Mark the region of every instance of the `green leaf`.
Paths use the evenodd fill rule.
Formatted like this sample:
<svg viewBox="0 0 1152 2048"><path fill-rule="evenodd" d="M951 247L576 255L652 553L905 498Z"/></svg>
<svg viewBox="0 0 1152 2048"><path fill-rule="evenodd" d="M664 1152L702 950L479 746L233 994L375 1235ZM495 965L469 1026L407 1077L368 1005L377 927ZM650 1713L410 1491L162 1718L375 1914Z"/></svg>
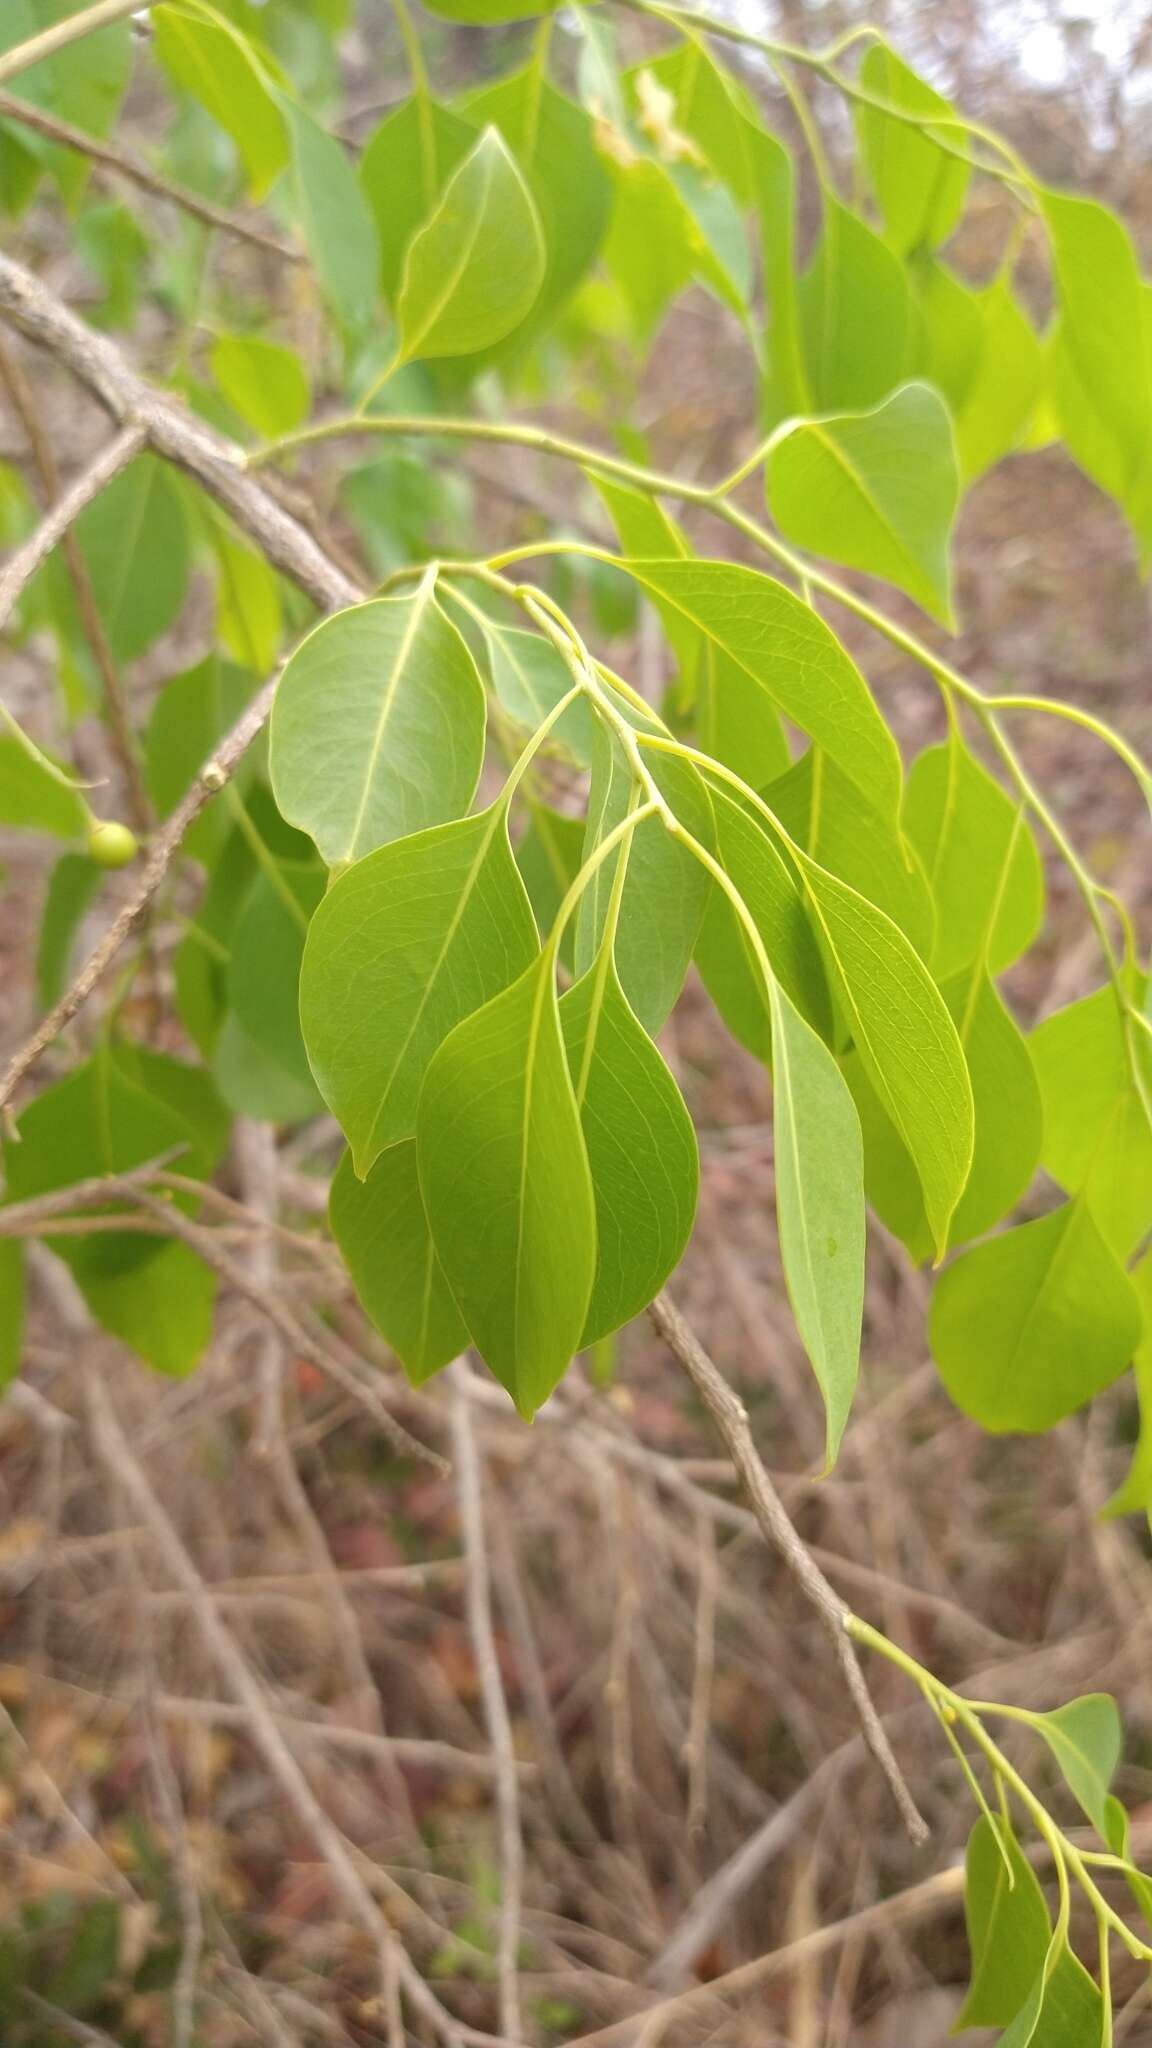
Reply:
<svg viewBox="0 0 1152 2048"><path fill-rule="evenodd" d="M158 1371L172 1377L182 1377L199 1365L211 1340L217 1282L215 1273L183 1242L167 1242L149 1261L128 1271L99 1271L86 1274L81 1287L96 1319Z"/></svg>
<svg viewBox="0 0 1152 2048"><path fill-rule="evenodd" d="M485 628L492 684L503 708L524 732L532 735L572 687L572 675L557 648L539 633L509 627L490 619ZM565 747L579 765L590 764L592 737L590 713L586 701L571 704L549 736Z"/></svg>
<svg viewBox="0 0 1152 2048"><path fill-rule="evenodd" d="M767 460L767 494L774 519L787 536L802 547L895 584L946 625L953 625L949 541L960 495L951 420L938 394L925 383L908 383L871 412L799 422L774 443Z"/></svg>
<svg viewBox="0 0 1152 2048"><path fill-rule="evenodd" d="M590 479L609 513L623 552L632 560L669 557L695 558L680 528L654 497L603 477L594 476ZM690 702L695 692L704 644L702 636L677 607L656 596L653 602L680 674L680 702Z"/></svg>
<svg viewBox="0 0 1152 2048"><path fill-rule="evenodd" d="M1060 340L1074 375L1074 413L1087 413L1095 436L1103 438L1115 469L1113 488L1135 526L1145 554L1152 548L1152 347L1149 343L1147 297L1131 240L1118 218L1100 203L1039 188L1039 198L1050 238L1061 314ZM1062 423L1077 453L1076 420L1067 418L1069 392L1057 386Z"/></svg>
<svg viewBox="0 0 1152 2048"><path fill-rule="evenodd" d="M306 421L311 401L309 381L301 360L293 351L257 335L221 334L214 342L210 358L213 377L227 401L247 424L265 439L274 439L291 433Z"/></svg>
<svg viewBox="0 0 1152 2048"><path fill-rule="evenodd" d="M582 866L586 820L559 812L548 805L530 800L530 823L515 847L515 858L540 932L550 931L566 893ZM567 974L574 974L575 931L570 919L561 938L558 957Z"/></svg>
<svg viewBox="0 0 1152 2048"><path fill-rule="evenodd" d="M825 193L823 233L812 262L800 281L798 303L812 407L819 412L864 409L876 405L906 378L911 348L911 300L904 270L890 249L854 214Z"/></svg>
<svg viewBox="0 0 1152 2048"><path fill-rule="evenodd" d="M373 317L380 258L372 214L342 144L285 95L280 96L290 145L290 203L322 290L338 323L353 336L363 335Z"/></svg>
<svg viewBox="0 0 1152 2048"><path fill-rule="evenodd" d="M858 1054L883 1105L909 1151L919 1177L933 1241L941 1255L947 1242L949 1224L967 1179L973 1155L974 1115L971 1085L956 1029L937 989L906 937L884 913L799 851L797 859Z"/></svg>
<svg viewBox="0 0 1152 2048"><path fill-rule="evenodd" d="M310 1061L321 1092L349 1138L357 1173L363 1177L384 1148L413 1134L418 1096L428 1062L449 1031L525 971L538 949L537 929L508 843L506 809L499 803L481 814L394 842L353 866L334 883L314 917L305 948L300 987L300 1014Z"/></svg>
<svg viewBox="0 0 1152 2048"><path fill-rule="evenodd" d="M234 724L252 695L252 677L213 654L165 683L154 701L144 739L145 768L150 793L160 817L169 817L220 740ZM211 801L186 833L182 847L191 857L210 863L234 827L227 799L219 796ZM240 764L239 788L249 780L248 764Z"/></svg>
<svg viewBox="0 0 1152 2048"><path fill-rule="evenodd" d="M517 326L495 347L498 359L523 352L553 320L592 265L603 239L611 211L612 185L593 139L593 125L586 111L550 85L537 58L523 69L468 96L463 105L470 120L498 128L514 157L533 200L543 232L546 261L543 281L534 303Z"/></svg>
<svg viewBox="0 0 1152 2048"><path fill-rule="evenodd" d="M1082 1193L1102 1234L1120 1258L1127 1258L1152 1224L1152 1130L1133 1079L1116 993L1109 985L1046 1018L1029 1039L1043 1103L1043 1164L1067 1194ZM1134 1031L1134 1056L1140 1063L1146 1088L1152 1093L1152 1051L1142 1033Z"/></svg>
<svg viewBox="0 0 1152 2048"><path fill-rule="evenodd" d="M777 848L759 818L719 786L713 790L717 857L741 896L757 930L777 980L806 1021L827 1037L831 1035L831 1013L824 967L798 875L788 856ZM771 1059L771 1019L769 998L754 950L726 894L717 888L711 893L695 955L704 983L731 1033L757 1057Z"/></svg>
<svg viewBox="0 0 1152 2048"><path fill-rule="evenodd" d="M1028 1723L1041 1735L1054 1755L1067 1785L1104 1841L1108 1839L1107 1803L1111 1781L1120 1759L1123 1743L1121 1724L1114 1699L1109 1694L1095 1693L1078 1698L1051 1712L1031 1715Z"/></svg>
<svg viewBox="0 0 1152 2048"><path fill-rule="evenodd" d="M41 921L36 963L38 997L43 1008L48 1009L57 1001L66 983L79 927L104 878L101 869L84 854L65 853L56 861L50 877Z"/></svg>
<svg viewBox="0 0 1152 2048"><path fill-rule="evenodd" d="M762 792L766 803L794 840L817 862L872 902L899 926L925 960L930 957L934 927L934 910L919 864L891 818L883 815L849 779L842 768L819 748L808 748L800 759Z"/></svg>
<svg viewBox="0 0 1152 2048"><path fill-rule="evenodd" d="M1103 2033L1103 2005L1099 1989L1063 1936L1054 1932L1043 1969L1034 1984L1027 2003L1001 2038L999 2048L1084 2048L1084 2044L1110 2048L1111 2032Z"/></svg>
<svg viewBox="0 0 1152 2048"><path fill-rule="evenodd" d="M400 286L407 247L437 202L449 177L475 143L475 129L455 113L424 93L406 101L388 116L372 136L360 159L359 176L376 225L380 259L380 281L383 295L390 304L395 301Z"/></svg>
<svg viewBox="0 0 1152 2048"><path fill-rule="evenodd" d="M475 353L502 339L526 316L541 289L547 264L544 238L536 207L506 144L496 130L489 127L454 172L437 209L409 246L397 306L400 362Z"/></svg>
<svg viewBox="0 0 1152 2048"><path fill-rule="evenodd" d="M941 993L955 1023L968 1066L975 1107L975 1142L970 1174L952 1222L949 1243L955 1245L982 1234L1009 1212L1025 1192L1040 1161L1042 1118L1039 1090L1027 1043L988 975L971 968L941 985Z"/></svg>
<svg viewBox="0 0 1152 2048"><path fill-rule="evenodd" d="M631 838L615 945L616 966L625 998L649 1034L659 1031L679 996L698 937L712 885L702 864L654 816L637 827ZM597 723L593 740L593 763L584 848L585 859L632 808L632 771L618 743ZM650 754L649 765L653 778L681 822L709 849L714 831L711 801L698 774L689 763ZM600 864L582 895L576 921L575 963L578 976L586 973L599 953L621 852L617 851ZM654 731L655 721L640 722Z"/></svg>
<svg viewBox="0 0 1152 2048"><path fill-rule="evenodd" d="M609 165L615 196L603 251L605 264L628 307L638 342L647 347L671 302L695 278L739 314L744 310L739 289L716 254L683 190L670 170L653 158L636 156L624 162L613 158Z"/></svg>
<svg viewBox="0 0 1152 2048"><path fill-rule="evenodd" d="M915 292L916 313L913 367L915 374L937 388L946 400L955 426L984 366L986 331L980 295L961 282L948 265L925 251L911 259L908 272Z"/></svg>
<svg viewBox="0 0 1152 2048"><path fill-rule="evenodd" d="M258 873L234 927L225 985L226 1001L252 1045L277 1068L290 1076L300 1089L311 1091L312 1081L298 1014L297 994L309 917L324 896L325 877L318 864L279 862Z"/></svg>
<svg viewBox="0 0 1152 2048"><path fill-rule="evenodd" d="M75 530L87 564L94 595L113 656L119 662L129 662L147 651L174 622L183 606L189 575L188 541L182 502L168 467L156 457L142 456L121 472L81 514Z"/></svg>
<svg viewBox="0 0 1152 2048"><path fill-rule="evenodd" d="M69 782L52 773L48 758L29 748L13 733L0 732L0 822L23 829L47 833L66 840L84 837L88 826L88 808L82 795Z"/></svg>
<svg viewBox="0 0 1152 2048"><path fill-rule="evenodd" d="M653 1299L681 1258L693 1227L700 1171L694 1128L675 1081L623 994L610 949L605 945L592 968L562 998L559 1015L592 1178L595 1203L597 1256L594 1286L579 1344L585 1349L633 1318Z"/></svg>
<svg viewBox="0 0 1152 2048"><path fill-rule="evenodd" d="M1042 344L1014 296L1009 278L1004 274L974 297L983 328L979 363L963 403L955 417L956 446L963 480L969 484L1017 446L1039 401L1043 382L1044 364Z"/></svg>
<svg viewBox="0 0 1152 2048"><path fill-rule="evenodd" d="M929 1319L929 1340L942 1379L955 1404L990 1432L1046 1431L1114 1381L1127 1366L1141 1334L1141 1313L1136 1293L1081 1200L984 1242L961 1256L937 1281Z"/></svg>
<svg viewBox="0 0 1152 2048"><path fill-rule="evenodd" d="M152 7L150 19L159 55L173 82L187 90L234 139L244 162L251 197L262 199L289 160L290 146L286 122L262 62L255 58L245 37L224 23L213 23L175 4Z"/></svg>
<svg viewBox="0 0 1152 2048"><path fill-rule="evenodd" d="M975 1823L968 1841L965 1869L965 1911L971 1960L971 1984L953 2031L978 2026L1008 2026L1027 2003L1038 1975L1043 1969L1051 1935L1050 1918L1042 1889L1007 1820L1002 1817L994 1823L984 1814Z"/></svg>
<svg viewBox="0 0 1152 2048"><path fill-rule="evenodd" d="M244 545L226 530L222 522L211 520L212 543L219 574L217 590L217 635L223 649L257 676L266 675L275 665L283 630L280 590L276 575L263 554Z"/></svg>
<svg viewBox="0 0 1152 2048"><path fill-rule="evenodd" d="M772 1021L774 1141L777 1215L785 1279L796 1322L823 1395L826 1412L826 1470L833 1465L852 1404L858 1370L864 1287L865 1223L861 1132L851 1095L830 1053L774 979L769 985Z"/></svg>
<svg viewBox="0 0 1152 2048"><path fill-rule="evenodd" d="M1112 1853L1121 1857L1131 1866L1132 1854L1130 1838L1129 1817L1120 1800L1112 1794L1105 1801L1104 1815L1106 1824L1105 1837ZM1130 1867L1126 1875L1129 1888L1146 1923L1152 1927L1152 1879L1134 1867Z"/></svg>
<svg viewBox="0 0 1152 2048"><path fill-rule="evenodd" d="M7 1385L19 1370L23 1353L26 1304L25 1246L17 1239L0 1239L0 1389Z"/></svg>
<svg viewBox="0 0 1152 2048"><path fill-rule="evenodd" d="M8 90L101 138L113 129L132 68L132 29L127 20L106 24L17 75ZM0 26L0 53L6 52L78 11L77 0L5 0ZM71 197L77 196L81 185L72 186L66 172L61 179Z"/></svg>
<svg viewBox="0 0 1152 2048"><path fill-rule="evenodd" d="M411 1384L419 1386L467 1348L469 1338L436 1256L420 1193L414 1141L410 1139L385 1149L364 1181L357 1177L350 1152L343 1155L331 1185L328 1214L332 1233L351 1274L363 1308L398 1357Z"/></svg>
<svg viewBox="0 0 1152 2048"><path fill-rule="evenodd" d="M924 750L912 763L905 792L904 828L922 860L936 906L937 927L932 969L944 981L971 964L985 945L988 972L998 974L1030 946L1040 929L1044 911L1044 879L1034 840L1017 807L953 732L947 743Z"/></svg>
<svg viewBox="0 0 1152 2048"><path fill-rule="evenodd" d="M236 1113L264 1122L291 1125L316 1116L319 1104L316 1090L310 1079L306 1083L272 1059L266 1050L247 1033L234 1010L225 1011L214 1033L212 1071L223 1098Z"/></svg>
<svg viewBox="0 0 1152 2048"><path fill-rule="evenodd" d="M329 865L356 860L380 845L466 812L476 787L483 756L485 717L484 689L465 641L436 604L433 578L427 577L414 595L377 599L335 615L317 626L288 661L278 688L270 728L270 771L277 802L285 818L311 833Z"/></svg>
<svg viewBox="0 0 1152 2048"><path fill-rule="evenodd" d="M776 708L822 746L880 811L894 813L899 800L901 772L899 753L862 676L830 630L808 606L772 578L737 564L714 560L672 559L625 563L629 574L646 590L670 604L694 624L763 691Z"/></svg>
<svg viewBox="0 0 1152 2048"><path fill-rule="evenodd" d="M948 239L963 213L970 168L948 153L921 128L884 113L874 106L859 103L855 109L857 129L871 185L886 226L887 239L899 255L921 247L934 248ZM872 96L915 115L947 124L956 120L950 104L901 60L887 44L878 40L869 47L860 69L860 83ZM965 146L961 128L942 125L938 133L952 150Z"/></svg>
<svg viewBox="0 0 1152 2048"><path fill-rule="evenodd" d="M419 1104L417 1139L420 1183L440 1262L478 1350L526 1420L548 1398L582 1339L597 1265L593 1185L562 1040L551 957L545 953L512 986L458 1026L441 1046L428 1068Z"/></svg>
<svg viewBox="0 0 1152 2048"><path fill-rule="evenodd" d="M423 0L427 11L444 19L470 26L483 27L524 20L551 13L558 0Z"/></svg>

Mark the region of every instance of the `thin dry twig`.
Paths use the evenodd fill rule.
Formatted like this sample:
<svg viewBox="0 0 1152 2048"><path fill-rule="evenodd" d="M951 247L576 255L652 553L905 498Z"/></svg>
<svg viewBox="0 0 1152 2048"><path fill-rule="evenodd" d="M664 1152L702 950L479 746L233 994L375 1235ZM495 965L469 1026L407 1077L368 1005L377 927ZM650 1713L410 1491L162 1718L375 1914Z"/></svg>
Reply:
<svg viewBox="0 0 1152 2048"><path fill-rule="evenodd" d="M152 0L95 0L91 6L58 22L16 45L0 57L0 82L19 75L67 45L131 14L146 12Z"/></svg>
<svg viewBox="0 0 1152 2048"><path fill-rule="evenodd" d="M761 1532L775 1548L807 1600L816 1611L831 1638L852 1703L861 1722L865 1742L884 1775L913 1843L925 1842L929 1831L915 1804L882 1725L845 1625L849 1610L814 1561L790 1519L757 1450L743 1404L721 1374L670 1297L661 1292L647 1311L654 1327L690 1377L722 1437L749 1498Z"/></svg>
<svg viewBox="0 0 1152 2048"><path fill-rule="evenodd" d="M129 464L146 444L145 429L132 423L119 431L47 510L38 528L12 553L0 574L0 631L6 624L25 587L84 510ZM0 376L4 373L0 356Z"/></svg>
<svg viewBox="0 0 1152 2048"><path fill-rule="evenodd" d="M452 1389L452 1424L454 1466L466 1563L466 1592L469 1627L479 1674L486 1725L495 1765L500 1842L501 1902L497 1961L501 2031L511 2040L520 2035L519 1956L523 1869L523 1855L517 1765L510 1718L501 1674L493 1624L491 1579L484 1511L482 1471L466 1386L457 1382Z"/></svg>
<svg viewBox="0 0 1152 2048"><path fill-rule="evenodd" d="M214 205L186 187L165 178L140 159L93 136L31 102L0 91L0 118L13 121L91 160L96 166L171 204L208 226L290 263L304 262L303 252L283 242L260 227L227 210Z"/></svg>

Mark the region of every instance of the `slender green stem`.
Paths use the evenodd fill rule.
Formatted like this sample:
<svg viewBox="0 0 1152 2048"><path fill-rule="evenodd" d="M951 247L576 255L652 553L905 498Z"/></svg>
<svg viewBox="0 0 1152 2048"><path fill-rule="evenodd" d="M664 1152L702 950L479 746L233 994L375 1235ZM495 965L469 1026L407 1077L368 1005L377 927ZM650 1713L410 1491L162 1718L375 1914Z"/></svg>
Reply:
<svg viewBox="0 0 1152 2048"><path fill-rule="evenodd" d="M629 838L643 821L657 812L656 803L646 801L631 812L600 840L571 883L558 910L545 946L555 960L564 929L594 873L624 839Z"/></svg>
<svg viewBox="0 0 1152 2048"><path fill-rule="evenodd" d="M134 13L146 11L152 0L97 0L95 4L55 24L20 43L0 56L0 85L52 55L69 44Z"/></svg>

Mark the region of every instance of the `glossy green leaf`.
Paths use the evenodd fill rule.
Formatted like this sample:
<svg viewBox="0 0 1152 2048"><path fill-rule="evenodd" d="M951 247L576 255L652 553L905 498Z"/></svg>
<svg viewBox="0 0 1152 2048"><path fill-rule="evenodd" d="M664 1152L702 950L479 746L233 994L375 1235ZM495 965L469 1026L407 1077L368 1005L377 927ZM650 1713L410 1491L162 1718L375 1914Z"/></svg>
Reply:
<svg viewBox="0 0 1152 2048"><path fill-rule="evenodd" d="M169 467L157 457L141 456L115 478L80 516L75 529L86 561L96 602L113 656L122 663L146 652L175 621L183 605L189 577L189 552L183 506Z"/></svg>
<svg viewBox="0 0 1152 2048"><path fill-rule="evenodd" d="M1106 438L1117 464L1116 488L1146 551L1152 548L1152 354L1147 331L1147 298L1131 240L1118 218L1099 202L1040 189L1040 201L1051 241L1061 315L1061 339L1076 379L1075 410L1093 414L1097 431Z"/></svg>
<svg viewBox="0 0 1152 2048"><path fill-rule="evenodd" d="M921 858L935 902L937 923L932 966L937 977L944 981L972 963L985 945L988 971L997 975L1029 947L1038 933L1044 913L1044 876L1031 831L1008 796L954 733L947 743L923 750L911 765L905 793L904 828Z"/></svg>
<svg viewBox="0 0 1152 2048"><path fill-rule="evenodd" d="M871 412L799 422L773 444L766 467L768 499L776 524L801 547L894 583L946 624L953 620L949 544L960 494L951 422L941 399L929 385L909 382Z"/></svg>
<svg viewBox="0 0 1152 2048"><path fill-rule="evenodd" d="M349 1138L357 1173L364 1176L384 1148L413 1133L417 1100L429 1060L451 1029L522 974L538 951L537 929L509 847L505 808L499 804L481 814L392 843L347 870L329 890L309 929L300 982L300 1015L309 1057L319 1089Z"/></svg>
<svg viewBox="0 0 1152 2048"><path fill-rule="evenodd" d="M936 987L906 937L884 913L801 852L797 857L816 924L821 934L857 1052L886 1111L905 1144L918 1172L933 1242L941 1253L946 1245L950 1221L967 1181L974 1146L974 1114L971 1085L955 1025Z"/></svg>
<svg viewBox="0 0 1152 2048"><path fill-rule="evenodd" d="M544 954L512 986L456 1027L432 1058L421 1093L416 1134L421 1188L440 1263L479 1351L527 1420L554 1389L581 1341L596 1271L596 1222L591 1175L561 1034L551 958Z"/></svg>
<svg viewBox="0 0 1152 2048"><path fill-rule="evenodd" d="M971 1983L954 2031L977 2026L1008 2026L1025 2005L1045 1962L1051 1934L1050 1918L1041 1886L1008 1821L1000 1816L995 1824L984 1814L976 1821L968 1841L965 1866L965 1912L971 1960Z"/></svg>
<svg viewBox="0 0 1152 2048"><path fill-rule="evenodd" d="M823 233L812 261L799 283L798 307L812 407L818 412L863 409L876 405L906 378L912 344L911 298L904 271L891 250L869 227L837 200L825 194Z"/></svg>
<svg viewBox="0 0 1152 2048"><path fill-rule="evenodd" d="M331 1184L328 1213L332 1233L351 1274L363 1308L398 1357L411 1384L419 1386L468 1347L469 1338L436 1256L420 1193L414 1141L410 1139L389 1147L379 1156L366 1180L357 1177L350 1152L344 1154Z"/></svg>
<svg viewBox="0 0 1152 2048"><path fill-rule="evenodd" d="M692 853L670 835L658 817L645 820L631 836L615 946L616 964L625 998L648 1032L655 1034L664 1023L680 993L695 947L711 886L707 873ZM597 724L593 741L593 769L588 801L585 858L634 806L631 769L617 742ZM653 777L679 819L707 849L714 832L712 806L701 779L690 764L654 754L648 757ZM578 975L586 973L599 953L621 853L617 851L600 864L582 894L576 920L575 964Z"/></svg>
<svg viewBox="0 0 1152 2048"><path fill-rule="evenodd" d="M1136 1090L1117 999L1109 985L1053 1014L1038 1026L1029 1040L1043 1102L1043 1164L1068 1194L1082 1192L1105 1239L1122 1259L1130 1255L1152 1223L1152 1133L1144 1103ZM1131 1057L1139 1062L1147 1095L1152 1099L1152 1046L1136 1031Z"/></svg>
<svg viewBox="0 0 1152 2048"><path fill-rule="evenodd" d="M242 420L265 439L274 439L298 429L309 415L311 397L309 383L302 361L293 351L258 335L220 334L211 351L212 375L224 396Z"/></svg>
<svg viewBox="0 0 1152 2048"><path fill-rule="evenodd" d="M376 225L380 262L380 287L389 303L394 302L400 286L406 250L414 235L431 213L449 177L476 142L475 129L464 119L426 94L407 100L386 118L363 149L358 173Z"/></svg>
<svg viewBox="0 0 1152 2048"><path fill-rule="evenodd" d="M671 559L627 562L627 569L641 587L675 607L749 677L779 710L818 743L882 812L893 813L900 797L901 773L899 753L859 671L822 619L776 580L741 565L715 560Z"/></svg>
<svg viewBox="0 0 1152 2048"><path fill-rule="evenodd" d="M861 1132L851 1095L827 1047L801 1016L777 982L769 984L772 1020L774 1149L777 1214L785 1279L796 1323L821 1389L826 1409L826 1467L833 1465L853 1401L858 1370L864 1287L865 1221Z"/></svg>
<svg viewBox="0 0 1152 2048"><path fill-rule="evenodd" d="M167 4L154 7L149 15L158 53L173 82L187 90L234 139L243 161L252 198L262 198L289 161L290 145L286 121L267 72L254 55L245 37L225 24L211 21L179 5Z"/></svg>
<svg viewBox="0 0 1152 2048"><path fill-rule="evenodd" d="M290 203L316 275L335 318L354 337L363 334L372 319L380 262L373 218L356 175L341 143L285 94L281 100L290 146Z"/></svg>
<svg viewBox="0 0 1152 2048"><path fill-rule="evenodd" d="M1086 1205L1080 1200L982 1243L962 1255L937 1281L928 1325L931 1347L945 1386L958 1407L991 1432L1047 1430L1110 1384L1127 1368L1141 1333L1141 1309L1131 1282L1101 1236Z"/></svg>
<svg viewBox="0 0 1152 2048"><path fill-rule="evenodd" d="M409 246L397 303L400 361L472 354L498 342L526 316L541 289L547 265L544 238L536 207L506 144L496 130L489 127L452 175L437 209Z"/></svg>
<svg viewBox="0 0 1152 2048"><path fill-rule="evenodd" d="M766 802L791 836L815 860L886 913L911 941L922 958L930 959L935 915L919 863L893 821L874 807L839 765L818 748L810 748L762 793Z"/></svg>
<svg viewBox="0 0 1152 2048"><path fill-rule="evenodd" d="M700 1170L694 1128L674 1079L623 995L610 948L604 947L592 967L562 998L559 1016L594 1189L597 1251L595 1279L580 1343L584 1349L633 1318L652 1300L679 1262L692 1230Z"/></svg>
<svg viewBox="0 0 1152 2048"><path fill-rule="evenodd" d="M19 1372L23 1352L26 1306L25 1248L19 1239L0 1239L0 1390Z"/></svg>
<svg viewBox="0 0 1152 2048"><path fill-rule="evenodd" d="M527 736L533 734L559 702L572 690L573 677L557 648L542 635L490 620L485 627L492 683L502 707ZM562 745L579 764L589 765L591 754L591 719L586 701L573 703L552 730L549 739Z"/></svg>
<svg viewBox="0 0 1152 2048"><path fill-rule="evenodd" d="M88 827L88 809L83 795L68 782L65 769L54 775L50 759L29 748L14 732L0 730L0 822L23 829L41 832L66 840L83 837Z"/></svg>
<svg viewBox="0 0 1152 2048"><path fill-rule="evenodd" d="M483 687L466 643L436 602L432 580L426 579L414 595L373 600L326 619L304 641L286 665L277 693L270 730L270 773L282 815L312 835L329 864L353 861L389 841L466 812L479 776L484 746L485 704Z"/></svg>
<svg viewBox="0 0 1152 2048"><path fill-rule="evenodd" d="M41 920L36 963L38 997L42 1007L48 1009L57 1001L66 983L79 929L86 914L104 879L101 869L84 854L64 853L55 863L50 877Z"/></svg>
<svg viewBox="0 0 1152 2048"><path fill-rule="evenodd" d="M869 177L892 247L901 255L923 246L934 248L948 239L962 215L969 179L969 166L939 146L942 141L952 152L965 147L962 128L946 125L956 120L951 105L881 40L869 46L860 69L860 83L872 97L927 121L939 119L938 141L933 139L931 127L922 128L882 112L873 105L858 103L855 109L857 128Z"/></svg>
<svg viewBox="0 0 1152 2048"><path fill-rule="evenodd" d="M1044 1739L1055 1758L1067 1785L1103 1839L1107 1840L1108 1821L1106 1810L1110 1787L1122 1750L1122 1730L1114 1698L1107 1694L1095 1693L1080 1697L1051 1712L1035 1715L1030 1723Z"/></svg>
<svg viewBox="0 0 1152 2048"><path fill-rule="evenodd" d="M831 1011L823 962L795 866L773 841L758 817L719 786L713 790L717 856L750 913L777 981L806 1021L827 1037L831 1035ZM771 1006L755 953L743 925L724 892L716 887L710 896L696 951L697 965L711 997L732 1034L753 1053L767 1062L771 1052Z"/></svg>

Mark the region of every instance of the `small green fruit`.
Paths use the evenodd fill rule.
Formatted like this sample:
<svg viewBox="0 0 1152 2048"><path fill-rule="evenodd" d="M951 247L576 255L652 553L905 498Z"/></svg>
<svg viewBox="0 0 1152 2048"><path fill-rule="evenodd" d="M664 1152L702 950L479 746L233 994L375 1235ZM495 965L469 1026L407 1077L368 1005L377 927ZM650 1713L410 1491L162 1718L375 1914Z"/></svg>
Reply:
<svg viewBox="0 0 1152 2048"><path fill-rule="evenodd" d="M131 829L118 821L93 820L88 832L87 849L89 856L97 865L109 869L120 868L130 863L139 852L139 842Z"/></svg>

